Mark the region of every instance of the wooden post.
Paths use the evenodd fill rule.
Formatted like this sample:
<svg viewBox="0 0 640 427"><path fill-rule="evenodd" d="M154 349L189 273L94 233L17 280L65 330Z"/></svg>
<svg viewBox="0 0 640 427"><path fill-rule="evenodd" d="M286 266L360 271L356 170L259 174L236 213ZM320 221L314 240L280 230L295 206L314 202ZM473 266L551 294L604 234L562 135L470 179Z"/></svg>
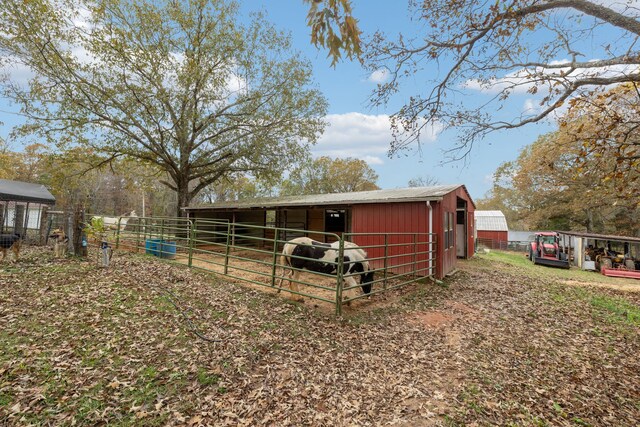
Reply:
<svg viewBox="0 0 640 427"><path fill-rule="evenodd" d="M48 214L50 206L44 206L41 208L40 223L39 227L40 241L40 245L46 245L48 240L49 228L49 220L48 222L49 216Z"/></svg>
<svg viewBox="0 0 640 427"><path fill-rule="evenodd" d="M73 229L73 242L74 254L79 257L87 257L87 252L86 237L84 233L85 214L83 205L77 204L74 212L72 225Z"/></svg>

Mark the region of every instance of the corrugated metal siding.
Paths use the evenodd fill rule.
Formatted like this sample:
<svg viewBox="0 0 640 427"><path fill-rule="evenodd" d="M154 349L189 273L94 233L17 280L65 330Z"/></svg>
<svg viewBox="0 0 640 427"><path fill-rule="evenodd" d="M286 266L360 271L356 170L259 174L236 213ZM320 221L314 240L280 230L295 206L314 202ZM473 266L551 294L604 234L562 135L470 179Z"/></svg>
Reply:
<svg viewBox="0 0 640 427"><path fill-rule="evenodd" d="M508 232L506 231L487 231L478 229L478 239L490 239L496 241L502 241L507 242L508 240Z"/></svg>
<svg viewBox="0 0 640 427"><path fill-rule="evenodd" d="M442 201L439 205L439 212L437 216L439 223L436 229L438 233L438 249L440 262L438 264L441 268L438 277L441 278L454 269L457 263L457 257L455 248L455 244L449 248L444 248L445 238L444 234L445 216L446 214L453 213L455 219L455 214L457 207L457 199L455 193L449 193ZM455 226L454 229L454 236L453 240L455 243Z"/></svg>
<svg viewBox="0 0 640 427"><path fill-rule="evenodd" d="M508 231L508 225L505 217L503 213L499 211L476 211L477 228L479 232L480 230L491 231Z"/></svg>
<svg viewBox="0 0 640 427"><path fill-rule="evenodd" d="M309 209L307 215L308 226L308 230L324 232L324 209ZM309 233L308 237L315 240L323 242L325 241L325 235L321 234Z"/></svg>
<svg viewBox="0 0 640 427"><path fill-rule="evenodd" d="M467 239L466 258L473 257L474 250L473 223L475 210L471 199L461 186L455 191L448 194L443 198L442 202L437 204L437 209L434 209L434 230L437 230L438 236L438 260L437 267L441 268L437 272L437 277L441 278L456 268L457 262L457 252L455 246L451 248L444 248L444 217L445 213L453 213L454 221L456 217L457 203L458 198L465 200L467 203L467 223L466 227L467 233ZM454 233L453 242L456 242L454 225Z"/></svg>
<svg viewBox="0 0 640 427"><path fill-rule="evenodd" d="M352 232L357 233L428 233L428 209L425 202L406 203L375 205L358 205L352 207ZM413 236L389 236L387 243L394 246L388 248L387 256L394 256L407 253L414 253ZM352 240L360 246L384 245L384 236L369 236L354 236ZM366 248L370 259L384 256L384 247ZM413 262L411 254L404 257L393 258L393 264L399 264ZM418 260L418 268L428 268L428 255L424 254ZM418 252L425 252L429 249L425 243L414 248ZM372 262L375 268L383 267L383 260L377 260ZM402 273L410 271L410 267L395 269L394 273Z"/></svg>
<svg viewBox="0 0 640 427"><path fill-rule="evenodd" d="M475 215L475 211L473 210L473 206L468 206L468 214L467 212L468 217L467 228L468 233L467 236L468 240L467 249L467 258L473 257L475 249L474 233Z"/></svg>

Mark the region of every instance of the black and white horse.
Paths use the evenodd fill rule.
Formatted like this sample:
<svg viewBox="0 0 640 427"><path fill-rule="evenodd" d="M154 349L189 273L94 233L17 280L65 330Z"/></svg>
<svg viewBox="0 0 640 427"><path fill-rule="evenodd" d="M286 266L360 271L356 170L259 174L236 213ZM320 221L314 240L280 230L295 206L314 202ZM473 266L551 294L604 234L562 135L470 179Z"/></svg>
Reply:
<svg viewBox="0 0 640 427"><path fill-rule="evenodd" d="M325 274L337 274L339 250L339 241L329 244L315 241L307 237L300 237L288 241L284 246L280 260L280 264L283 268L279 286L281 288L286 275L289 282L289 287L292 291L299 292L297 281L302 269ZM364 293L368 295L371 291L374 274L371 270L366 252L354 243L345 241L343 255L343 272L345 276L345 287L349 288L357 285L354 275L360 274L360 285ZM351 289L345 292L354 292Z"/></svg>

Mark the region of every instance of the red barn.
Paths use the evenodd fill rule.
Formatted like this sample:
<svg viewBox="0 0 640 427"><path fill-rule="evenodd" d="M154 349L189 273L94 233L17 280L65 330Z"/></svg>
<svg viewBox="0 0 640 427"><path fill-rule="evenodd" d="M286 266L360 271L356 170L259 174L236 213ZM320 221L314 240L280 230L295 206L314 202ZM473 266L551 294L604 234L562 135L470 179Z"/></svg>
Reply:
<svg viewBox="0 0 640 427"><path fill-rule="evenodd" d="M494 210L477 210L475 213L477 238L478 244L494 249L506 248L508 241L508 226L505 215L500 211Z"/></svg>
<svg viewBox="0 0 640 427"><path fill-rule="evenodd" d="M190 218L225 220L235 223L249 223L312 231L308 235L317 240L323 240L326 236L312 232L328 232L336 234L353 233L349 238L362 246L370 245L371 236L360 236L355 233L431 233L436 234L434 277L441 278L456 268L457 258L470 258L474 252L474 217L475 205L464 185L441 185L438 186L380 190L359 192L296 196L216 203L211 205L185 208ZM368 252L372 258L380 256L374 248Z"/></svg>

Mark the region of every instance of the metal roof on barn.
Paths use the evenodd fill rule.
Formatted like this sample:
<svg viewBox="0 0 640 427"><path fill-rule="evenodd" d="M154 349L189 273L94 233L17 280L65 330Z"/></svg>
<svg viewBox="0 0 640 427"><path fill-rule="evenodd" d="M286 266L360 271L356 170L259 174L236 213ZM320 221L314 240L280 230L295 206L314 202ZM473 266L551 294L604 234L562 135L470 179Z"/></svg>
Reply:
<svg viewBox="0 0 640 427"><path fill-rule="evenodd" d="M564 231L558 231L558 233L569 236L603 241L623 242L636 243L640 243L640 237L630 236L609 235L605 234L590 233L586 232Z"/></svg>
<svg viewBox="0 0 640 427"><path fill-rule="evenodd" d="M474 214L476 221L476 227L477 231L509 231L506 219L504 215L501 211L493 210L476 210Z"/></svg>
<svg viewBox="0 0 640 427"><path fill-rule="evenodd" d="M447 194L461 187L467 191L463 184L443 185L427 187L417 187L341 193L323 194L269 198L265 198L215 203L201 206L191 206L182 209L191 211L204 210L217 210L267 208L278 208L312 206L333 206L358 204L391 203L423 201L440 201Z"/></svg>
<svg viewBox="0 0 640 427"><path fill-rule="evenodd" d="M39 203L52 205L55 204L55 198L47 189L44 185L38 184L34 184L25 182L0 179L0 200L5 201L13 201Z"/></svg>

